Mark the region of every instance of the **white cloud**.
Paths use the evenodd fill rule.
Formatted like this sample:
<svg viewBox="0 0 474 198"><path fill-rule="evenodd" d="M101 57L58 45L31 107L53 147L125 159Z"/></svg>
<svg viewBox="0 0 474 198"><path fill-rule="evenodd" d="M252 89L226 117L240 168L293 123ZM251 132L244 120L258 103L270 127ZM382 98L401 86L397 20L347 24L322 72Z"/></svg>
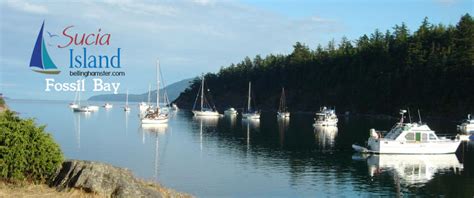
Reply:
<svg viewBox="0 0 474 198"><path fill-rule="evenodd" d="M33 3L21 0L9 0L5 2L7 3L6 4L12 8L22 11L35 14L46 14L49 12L47 7L42 5L34 4Z"/></svg>
<svg viewBox="0 0 474 198"><path fill-rule="evenodd" d="M205 6L208 5L212 5L214 2L211 0L194 0L191 2L193 2L197 4Z"/></svg>
<svg viewBox="0 0 474 198"><path fill-rule="evenodd" d="M168 5L160 4L156 3L152 4L146 4L142 2L138 1L134 1L126 0L118 1L108 0L104 2L110 6L114 6L118 7L122 10L127 12L136 14L155 15L172 16L176 16L178 13L178 9L172 6Z"/></svg>

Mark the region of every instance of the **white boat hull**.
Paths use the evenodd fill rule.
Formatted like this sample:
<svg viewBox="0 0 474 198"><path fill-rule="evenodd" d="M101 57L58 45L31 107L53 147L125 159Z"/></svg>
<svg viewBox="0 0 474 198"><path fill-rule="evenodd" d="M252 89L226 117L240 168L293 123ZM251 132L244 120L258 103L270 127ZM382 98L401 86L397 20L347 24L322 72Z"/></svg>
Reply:
<svg viewBox="0 0 474 198"><path fill-rule="evenodd" d="M243 113L242 116L244 119L260 119L260 114L252 113Z"/></svg>
<svg viewBox="0 0 474 198"><path fill-rule="evenodd" d="M474 130L474 124L461 124L463 125L458 125L458 129L466 133L473 132Z"/></svg>
<svg viewBox="0 0 474 198"><path fill-rule="evenodd" d="M164 118L152 119L147 119L145 118L141 120L141 124L143 125L147 125L162 124L166 124L168 122L168 118Z"/></svg>
<svg viewBox="0 0 474 198"><path fill-rule="evenodd" d="M224 115L229 116L234 116L238 115L238 112L236 111L226 111L225 110Z"/></svg>
<svg viewBox="0 0 474 198"><path fill-rule="evenodd" d="M288 112L277 112L277 117L280 118L289 118L290 117L290 113Z"/></svg>
<svg viewBox="0 0 474 198"><path fill-rule="evenodd" d="M216 111L192 111L195 117L196 116L219 116L219 113Z"/></svg>
<svg viewBox="0 0 474 198"><path fill-rule="evenodd" d="M72 109L74 110L72 111L77 112L92 112L92 110L88 107L76 107Z"/></svg>
<svg viewBox="0 0 474 198"><path fill-rule="evenodd" d="M99 110L99 106L88 106L88 108L92 111L98 111Z"/></svg>
<svg viewBox="0 0 474 198"><path fill-rule="evenodd" d="M78 108L80 106L76 104L70 104L69 107L72 108Z"/></svg>
<svg viewBox="0 0 474 198"><path fill-rule="evenodd" d="M113 107L113 105L111 104L105 104L104 107L105 109L109 109Z"/></svg>
<svg viewBox="0 0 474 198"><path fill-rule="evenodd" d="M355 145L352 146L355 151L364 153L387 154L446 154L455 153L461 141L455 140L457 141L452 141L440 142L418 143L406 143L395 141L383 141L376 143L370 144L371 146L367 148Z"/></svg>

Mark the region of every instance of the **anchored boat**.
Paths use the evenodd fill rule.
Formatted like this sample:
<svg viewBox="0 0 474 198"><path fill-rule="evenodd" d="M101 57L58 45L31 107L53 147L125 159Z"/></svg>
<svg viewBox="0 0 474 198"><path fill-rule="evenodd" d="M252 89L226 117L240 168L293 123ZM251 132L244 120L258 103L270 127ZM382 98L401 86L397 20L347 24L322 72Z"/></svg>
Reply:
<svg viewBox="0 0 474 198"><path fill-rule="evenodd" d="M247 106L247 111L241 114L244 119L260 119L260 112L257 110L252 111L251 106L251 82L249 82L249 88Z"/></svg>
<svg viewBox="0 0 474 198"><path fill-rule="evenodd" d="M277 113L277 117L281 119L289 118L290 116L290 112L288 112L288 109L286 105L286 100L284 88L282 88L282 91L280 99L279 108Z"/></svg>
<svg viewBox="0 0 474 198"><path fill-rule="evenodd" d="M374 129L370 129L370 136L367 142L367 147L363 147L358 145L353 144L352 146L355 151L365 153L394 154L442 154L455 153L461 142L458 138L452 140L447 137L438 137L433 130L432 130L425 124L420 122L418 123L404 123L404 115L407 110L400 110L401 117L400 122L396 123L394 127L387 133L385 135Z"/></svg>
<svg viewBox="0 0 474 198"><path fill-rule="evenodd" d="M338 119L335 113L335 109L330 109L326 107L321 107L319 112L316 113L315 124L314 122L313 126L337 126Z"/></svg>
<svg viewBox="0 0 474 198"><path fill-rule="evenodd" d="M457 125L457 128L462 131L466 133L473 131L474 131L474 119L472 119L470 114L468 114L467 119L463 121L460 125Z"/></svg>
<svg viewBox="0 0 474 198"><path fill-rule="evenodd" d="M235 111L235 109L231 107L229 108L228 109L224 111L224 115L229 116L236 116L238 113L236 109Z"/></svg>
<svg viewBox="0 0 474 198"><path fill-rule="evenodd" d="M204 76L202 76L201 88L200 89L198 92L198 97L200 92L200 110L196 110L195 108L196 104L196 99L193 107L193 111L192 111L195 116L219 116L219 114L217 110L216 111L215 106L211 106L207 101L206 97L204 95L205 90L204 89Z"/></svg>
<svg viewBox="0 0 474 198"><path fill-rule="evenodd" d="M153 109L149 108L146 113L141 119L141 123L143 127L143 125L167 124L169 118L168 117L168 113L161 112L159 100L160 84L160 77L159 73L160 71L159 66L159 62L157 59L157 96L156 109L152 110Z"/></svg>

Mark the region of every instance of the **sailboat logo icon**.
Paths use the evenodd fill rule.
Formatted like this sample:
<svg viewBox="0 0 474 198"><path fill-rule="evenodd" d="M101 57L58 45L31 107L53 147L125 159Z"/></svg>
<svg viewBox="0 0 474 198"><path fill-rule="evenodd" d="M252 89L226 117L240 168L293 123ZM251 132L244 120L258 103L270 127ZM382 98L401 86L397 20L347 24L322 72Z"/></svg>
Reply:
<svg viewBox="0 0 474 198"><path fill-rule="evenodd" d="M33 71L46 74L56 74L60 73L60 72L52 60L48 53L43 36L44 22L43 20L43 23L39 32L32 54L30 62L30 66L29 66Z"/></svg>

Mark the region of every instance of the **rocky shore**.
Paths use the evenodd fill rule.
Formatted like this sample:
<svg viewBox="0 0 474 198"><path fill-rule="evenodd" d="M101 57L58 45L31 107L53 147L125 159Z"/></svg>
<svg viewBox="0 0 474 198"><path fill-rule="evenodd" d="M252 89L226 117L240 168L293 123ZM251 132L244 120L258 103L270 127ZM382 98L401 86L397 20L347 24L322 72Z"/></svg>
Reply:
<svg viewBox="0 0 474 198"><path fill-rule="evenodd" d="M152 182L148 182L135 178L129 170L98 162L77 160L68 160L63 162L62 166L56 173L49 182L49 186L60 192L67 192L73 190L80 189L86 192L101 196L102 197L192 197L192 196L169 189L163 187L158 184Z"/></svg>

